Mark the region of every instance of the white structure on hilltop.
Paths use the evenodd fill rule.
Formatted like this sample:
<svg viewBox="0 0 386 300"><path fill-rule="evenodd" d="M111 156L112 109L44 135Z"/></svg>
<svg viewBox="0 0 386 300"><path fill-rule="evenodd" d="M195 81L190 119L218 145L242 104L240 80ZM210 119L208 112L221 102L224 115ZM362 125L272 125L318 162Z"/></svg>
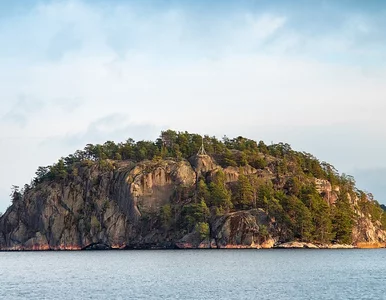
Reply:
<svg viewBox="0 0 386 300"><path fill-rule="evenodd" d="M207 156L207 154L204 148L204 139L202 136L202 143L201 147L200 147L198 152L197 155L200 156Z"/></svg>

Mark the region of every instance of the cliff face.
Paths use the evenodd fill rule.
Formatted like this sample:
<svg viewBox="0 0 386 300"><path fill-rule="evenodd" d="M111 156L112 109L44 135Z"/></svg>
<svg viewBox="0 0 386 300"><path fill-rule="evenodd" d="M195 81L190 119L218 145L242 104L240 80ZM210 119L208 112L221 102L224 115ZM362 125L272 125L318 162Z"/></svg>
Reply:
<svg viewBox="0 0 386 300"><path fill-rule="evenodd" d="M137 163L129 161L109 161L110 168L106 169L95 163L78 167L76 173L63 180L44 181L33 188L25 191L22 198L15 201L0 219L0 250L75 250L89 248L258 248L269 248L278 242L290 239L287 228L264 210L260 208L238 211L226 211L221 214L212 213L208 220L208 232L200 233L198 227L180 227L177 220L182 220L184 206L196 202L195 195L199 177L211 178L221 169L225 175L227 184L237 181L241 170L235 166L223 169L208 156L197 156L189 161L183 159L179 161L171 160L145 161ZM353 232L355 242L386 242L386 233L380 229L380 224L374 224L367 216L362 216L361 222L355 225ZM333 189L328 181L316 181L318 191L331 206L340 191ZM270 181L273 177L267 168L263 176L261 171L248 166L242 169L244 175L259 174ZM173 210L165 214L165 207L173 203ZM170 219L166 225L162 221L165 215Z"/></svg>
<svg viewBox="0 0 386 300"><path fill-rule="evenodd" d="M23 199L15 202L7 211L0 220L0 249L81 249L97 244L104 245L114 248L120 248L128 246L136 247L163 246L163 239L153 232L144 232L142 226L147 215L159 211L160 207L168 202L178 185L194 186L196 175L188 162L161 161L156 163L148 161L136 164L129 162L118 163L114 171L104 171L95 166L81 168L77 176L62 182L46 182L31 190L26 192ZM165 246L172 245L166 242Z"/></svg>

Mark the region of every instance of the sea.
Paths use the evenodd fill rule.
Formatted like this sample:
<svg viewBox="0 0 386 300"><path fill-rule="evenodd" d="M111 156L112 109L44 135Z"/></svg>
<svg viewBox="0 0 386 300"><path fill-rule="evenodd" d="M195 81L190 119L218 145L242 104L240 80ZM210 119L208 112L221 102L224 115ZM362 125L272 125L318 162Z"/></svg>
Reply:
<svg viewBox="0 0 386 300"><path fill-rule="evenodd" d="M23 252L0 252L0 299L335 299L386 299L386 249L329 249L319 250L315 249L227 250L144 250L110 251L85 251L73 252L69 251Z"/></svg>

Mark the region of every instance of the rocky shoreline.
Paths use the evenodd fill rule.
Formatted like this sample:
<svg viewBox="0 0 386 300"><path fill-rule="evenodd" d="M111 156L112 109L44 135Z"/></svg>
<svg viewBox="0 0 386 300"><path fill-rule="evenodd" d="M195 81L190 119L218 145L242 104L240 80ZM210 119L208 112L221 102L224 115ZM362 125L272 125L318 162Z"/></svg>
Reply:
<svg viewBox="0 0 386 300"><path fill-rule="evenodd" d="M357 248L357 247L353 245L341 244L318 244L302 242L290 242L286 243L280 244L274 246L274 248L283 249L352 249Z"/></svg>
<svg viewBox="0 0 386 300"><path fill-rule="evenodd" d="M1 249L0 251L71 251L94 250L169 250L178 249L183 250L204 249L208 250L213 249L257 249L255 250L264 249L375 249L386 248L385 243L359 243L355 245L343 244L323 244L295 241L275 244L272 240L266 242L261 244L241 245L232 245L218 246L212 241L211 243L203 242L197 246L189 243L178 243L164 247L160 246L149 245L141 247L122 245L115 245L111 246L109 245L96 243L83 248L77 246L67 245L62 245L59 247L52 248L47 245L37 245L30 247L16 247L5 249Z"/></svg>

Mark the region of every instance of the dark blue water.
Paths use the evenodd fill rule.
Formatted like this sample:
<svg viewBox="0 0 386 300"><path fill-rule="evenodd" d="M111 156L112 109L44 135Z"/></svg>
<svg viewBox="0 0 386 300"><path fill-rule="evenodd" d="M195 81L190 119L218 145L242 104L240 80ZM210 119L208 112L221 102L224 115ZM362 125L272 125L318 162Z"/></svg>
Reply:
<svg viewBox="0 0 386 300"><path fill-rule="evenodd" d="M0 252L0 299L378 299L386 299L386 249L378 250L246 250L126 251L64 252Z"/></svg>

